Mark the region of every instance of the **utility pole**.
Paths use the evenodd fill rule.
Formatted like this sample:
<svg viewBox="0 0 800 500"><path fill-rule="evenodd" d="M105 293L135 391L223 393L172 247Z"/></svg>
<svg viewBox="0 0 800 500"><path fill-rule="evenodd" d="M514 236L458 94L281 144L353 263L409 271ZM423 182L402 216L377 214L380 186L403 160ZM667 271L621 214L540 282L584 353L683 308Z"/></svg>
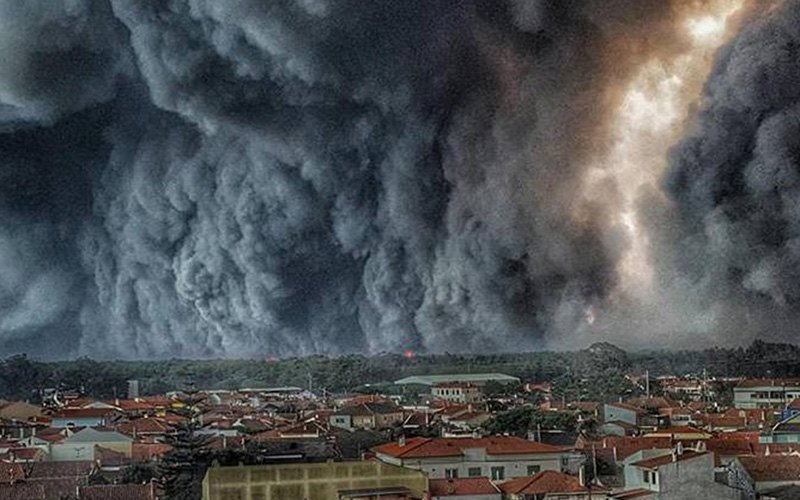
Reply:
<svg viewBox="0 0 800 500"><path fill-rule="evenodd" d="M649 370L646 370L646 383L645 381L646 387L646 396L649 400L650 396L650 387L649 374Z"/></svg>

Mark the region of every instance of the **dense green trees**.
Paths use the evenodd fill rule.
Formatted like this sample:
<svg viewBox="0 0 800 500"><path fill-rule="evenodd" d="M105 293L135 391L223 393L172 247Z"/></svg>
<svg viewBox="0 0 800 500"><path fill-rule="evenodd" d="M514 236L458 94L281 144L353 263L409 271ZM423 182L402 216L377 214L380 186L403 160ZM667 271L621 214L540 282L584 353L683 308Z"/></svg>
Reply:
<svg viewBox="0 0 800 500"><path fill-rule="evenodd" d="M560 430L570 432L576 430L578 422L576 414L568 412L539 411L531 407L518 407L499 414L487 424L487 430L494 434L508 434L526 438L529 431L544 430Z"/></svg>
<svg viewBox="0 0 800 500"><path fill-rule="evenodd" d="M248 386L294 385L306 387L310 384L314 390L351 391L367 383L390 382L399 378L415 374L501 372L520 377L524 381L554 381L556 397L565 399L608 400L637 390L623 375L650 371L651 375L668 374L676 375L701 374L705 367L709 375L784 376L800 376L800 348L793 345L779 345L756 342L747 349L710 349L702 351L663 351L627 353L607 344L599 344L578 352L546 352L479 355L445 354L406 358L398 354L382 354L370 357L355 355L332 357L317 356L276 360L169 360L148 362L128 361L96 361L88 359L45 363L22 355L9 357L0 363L0 398L10 399L37 400L44 388L76 389L97 398L111 398L125 395L128 379L139 379L144 392L151 394L186 388L192 382L197 388L235 388Z"/></svg>

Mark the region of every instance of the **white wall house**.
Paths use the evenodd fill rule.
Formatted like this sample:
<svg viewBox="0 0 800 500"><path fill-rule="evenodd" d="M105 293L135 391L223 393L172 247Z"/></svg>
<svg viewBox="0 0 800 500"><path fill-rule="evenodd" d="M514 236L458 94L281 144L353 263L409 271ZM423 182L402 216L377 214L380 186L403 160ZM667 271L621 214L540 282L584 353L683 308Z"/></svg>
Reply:
<svg viewBox="0 0 800 500"><path fill-rule="evenodd" d="M416 438L383 445L374 448L377 458L387 463L424 471L431 479L477 477L486 477L498 481L512 479L523 476L530 476L544 470L576 472L584 462L584 456L572 450L510 436L498 436L483 438Z"/></svg>

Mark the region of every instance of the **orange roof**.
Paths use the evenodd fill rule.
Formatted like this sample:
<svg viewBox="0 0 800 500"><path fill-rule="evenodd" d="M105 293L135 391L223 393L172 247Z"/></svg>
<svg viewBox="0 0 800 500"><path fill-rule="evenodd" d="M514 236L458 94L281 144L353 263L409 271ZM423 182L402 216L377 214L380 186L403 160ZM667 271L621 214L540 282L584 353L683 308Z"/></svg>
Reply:
<svg viewBox="0 0 800 500"><path fill-rule="evenodd" d="M136 461L150 461L173 450L171 445L159 443L133 443L132 448L132 458Z"/></svg>
<svg viewBox="0 0 800 500"><path fill-rule="evenodd" d="M737 440L746 441L754 443L758 443L760 434L758 431L737 431L733 432L726 432L720 433L714 437L715 439L724 440Z"/></svg>
<svg viewBox="0 0 800 500"><path fill-rule="evenodd" d="M157 407L154 403L142 400L136 399L127 399L123 400L118 400L106 403L115 406L125 411L144 411L153 410Z"/></svg>
<svg viewBox="0 0 800 500"><path fill-rule="evenodd" d="M800 379L746 379L739 382L736 387L739 388L766 387L796 387L800 386Z"/></svg>
<svg viewBox="0 0 800 500"><path fill-rule="evenodd" d="M382 395L374 394L369 395L363 395L355 396L346 400L343 404L346 406L361 405L367 403L381 403L386 402L389 400Z"/></svg>
<svg viewBox="0 0 800 500"><path fill-rule="evenodd" d="M0 484L4 484L15 483L25 479L25 473L23 468L19 463L5 462L0 462Z"/></svg>
<svg viewBox="0 0 800 500"><path fill-rule="evenodd" d="M450 457L463 455L465 449L474 448L485 448L487 453L491 455L538 453L556 453L564 451L564 448L526 440L521 438L506 436L498 436L483 438L414 438L407 440L403 447L396 442L389 443L372 448L375 452L400 458Z"/></svg>
<svg viewBox="0 0 800 500"><path fill-rule="evenodd" d="M742 429L747 427L745 418L736 416L728 416L716 414L709 414L698 417L703 424L712 426L714 428Z"/></svg>
<svg viewBox="0 0 800 500"><path fill-rule="evenodd" d="M705 452L686 451L679 455L666 454L666 455L643 460L633 463L632 465L639 467L651 469L674 462L689 460L708 454Z"/></svg>
<svg viewBox="0 0 800 500"><path fill-rule="evenodd" d="M579 478L563 473L549 470L543 471L531 477L522 477L500 484L499 489L505 493L521 495L537 495L559 493L580 493L587 492L590 490L581 484Z"/></svg>
<svg viewBox="0 0 800 500"><path fill-rule="evenodd" d="M142 418L134 420L118 423L115 429L119 432L131 436L135 434L163 434L168 432L171 428L167 424L157 419L151 418Z"/></svg>
<svg viewBox="0 0 800 500"><path fill-rule="evenodd" d="M438 479L431 479L429 483L430 492L432 496L440 496L479 495L495 495L499 492L497 488L487 477L478 477L474 478Z"/></svg>
<svg viewBox="0 0 800 500"><path fill-rule="evenodd" d="M746 457L740 457L739 460L752 478L756 481L782 481L791 480L796 481L800 476L800 457L796 456L768 455L770 456Z"/></svg>
<svg viewBox="0 0 800 500"><path fill-rule="evenodd" d="M67 419L82 418L98 418L108 416L114 413L115 409L99 408L71 408L67 409L64 409L57 412L52 416L55 418Z"/></svg>

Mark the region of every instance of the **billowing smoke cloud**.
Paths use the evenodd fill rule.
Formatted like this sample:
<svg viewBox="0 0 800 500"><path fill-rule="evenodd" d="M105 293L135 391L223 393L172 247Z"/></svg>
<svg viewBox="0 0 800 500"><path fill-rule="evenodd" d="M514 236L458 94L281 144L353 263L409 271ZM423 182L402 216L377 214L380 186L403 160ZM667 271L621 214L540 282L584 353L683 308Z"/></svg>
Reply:
<svg viewBox="0 0 800 500"><path fill-rule="evenodd" d="M578 198L587 158L604 150L607 118L640 60L686 50L676 26L688 11L710 3L655 0L497 0L406 0L401 2L346 0L175 0L0 0L0 202L0 344L4 352L27 350L40 354L139 357L328 353L408 348L443 351L537 348L583 321L587 306L603 298L616 284L616 263L625 245L602 204L586 207ZM733 158L692 170L691 155L712 139L732 148L735 141L716 136L710 122L736 116L743 144L764 117L747 99L773 99L767 110L787 107L789 89L768 98L770 78L757 76L758 64L723 76L738 52L734 45L709 89L740 100L738 111L725 105L702 120L695 145L682 146L672 183L689 221L681 237L696 239L692 230L709 221L720 236L725 231L720 209L720 193L738 186ZM774 276L786 266L789 237L775 241L764 261L741 274L745 287L789 303L797 293ZM770 155L793 126L790 116L772 120L748 175L769 200L769 176L781 169ZM788 205L762 206L750 195L763 214L749 223L764 230L763 220L780 220ZM741 79L767 90L764 95L729 84ZM720 188L681 188L718 177ZM613 185L604 198L616 197Z"/></svg>
<svg viewBox="0 0 800 500"><path fill-rule="evenodd" d="M800 2L786 2L774 7L747 25L734 41L721 52L706 88L703 107L688 135L671 153L671 165L665 180L666 189L675 204L676 211L657 215L652 226L658 236L663 268L670 267L682 277L685 293L698 300L696 307L708 311L710 325L725 335L739 337L793 335L800 308L800 127L800 60L797 48L800 43Z"/></svg>

